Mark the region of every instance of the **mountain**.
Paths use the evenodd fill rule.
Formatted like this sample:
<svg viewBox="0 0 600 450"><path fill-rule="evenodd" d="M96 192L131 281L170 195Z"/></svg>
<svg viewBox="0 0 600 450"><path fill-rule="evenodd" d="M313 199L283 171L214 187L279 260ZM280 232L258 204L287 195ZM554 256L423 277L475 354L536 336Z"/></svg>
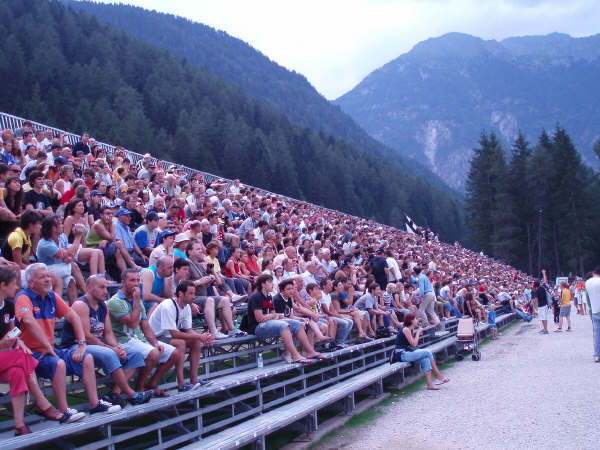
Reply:
<svg viewBox="0 0 600 450"><path fill-rule="evenodd" d="M382 160L350 142L291 123L285 115L205 69L199 68L161 48L132 37L98 21L95 17L72 9L60 2L44 0L5 0L0 3L0 109L5 111L70 130L86 130L101 141L117 144L142 153L149 152L158 157L231 178L269 190L393 225L403 226L402 209L439 232L447 240L460 238L463 232L460 208L448 190L440 190L431 186L396 162Z"/></svg>
<svg viewBox="0 0 600 450"><path fill-rule="evenodd" d="M447 189L447 185L434 175L428 167L402 155L374 139L338 106L331 103L314 88L303 75L287 70L243 41L203 24L194 22L184 18L128 5L96 3L88 1L61 0L76 10L95 15L99 20L140 39L166 49L196 66L201 67L239 87L251 96L268 102L277 110L283 113L294 123L328 135L339 137L385 160L395 160L410 172L420 176L440 189Z"/></svg>
<svg viewBox="0 0 600 450"><path fill-rule="evenodd" d="M593 154L593 144L600 134L600 90L597 83L600 78L600 34L583 38L573 38L567 35L555 33L543 36L512 37L501 41L485 40L461 33L452 33L418 43L413 49L372 72L353 89L334 101L372 136L407 156L412 156L427 164L451 186L457 188L463 188L472 153L482 129L496 133L506 149L521 130L533 142L543 129L553 129L557 123L568 130L585 163L598 166L598 161Z"/></svg>

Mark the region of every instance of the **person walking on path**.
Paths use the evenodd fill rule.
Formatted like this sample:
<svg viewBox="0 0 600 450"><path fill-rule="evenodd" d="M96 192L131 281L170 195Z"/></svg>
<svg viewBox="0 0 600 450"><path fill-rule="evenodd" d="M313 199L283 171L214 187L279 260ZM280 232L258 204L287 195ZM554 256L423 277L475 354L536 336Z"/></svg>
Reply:
<svg viewBox="0 0 600 450"><path fill-rule="evenodd" d="M538 332L541 334L548 334L547 325L547 317L548 305L547 300L546 291L543 286L542 287L537 279L533 284L534 290L533 296L534 306L538 313L538 320L540 320L543 328Z"/></svg>
<svg viewBox="0 0 600 450"><path fill-rule="evenodd" d="M435 296L432 284L428 277L423 273L420 266L415 266L413 270L416 275L417 275L419 287L419 292L422 299L418 309L418 320L425 325L433 325L440 329L440 321L435 311Z"/></svg>
<svg viewBox="0 0 600 450"><path fill-rule="evenodd" d="M567 284L564 280L561 284L561 298L560 303L559 326L554 332L561 332L562 329L563 320L566 316L568 327L566 331L571 331L571 320L570 316L571 306L571 294Z"/></svg>
<svg viewBox="0 0 600 450"><path fill-rule="evenodd" d="M600 266L598 266L594 269L592 277L587 280L585 284L585 288L589 299L590 309L590 313L592 320L593 327L594 357L594 362L600 362Z"/></svg>

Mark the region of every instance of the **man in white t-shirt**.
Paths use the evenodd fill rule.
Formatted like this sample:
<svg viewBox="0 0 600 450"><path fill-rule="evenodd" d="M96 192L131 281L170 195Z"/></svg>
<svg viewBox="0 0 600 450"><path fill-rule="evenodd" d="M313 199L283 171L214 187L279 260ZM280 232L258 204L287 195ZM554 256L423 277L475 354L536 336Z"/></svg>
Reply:
<svg viewBox="0 0 600 450"><path fill-rule="evenodd" d="M179 392L195 390L211 382L204 380L198 381L198 371L202 348L202 345L211 346L214 342L212 335L208 333L198 333L192 329L192 315L190 305L194 302L195 292L195 286L193 282L188 280L182 280L175 291L176 299L166 299L159 303L149 320L149 324L158 339L168 343L184 352L190 348L190 383L184 383L183 361L175 366Z"/></svg>
<svg viewBox="0 0 600 450"><path fill-rule="evenodd" d="M590 312L593 325L594 353L594 358L595 362L600 362L600 266L597 266L593 272L593 276L585 282L585 287L589 300Z"/></svg>
<svg viewBox="0 0 600 450"><path fill-rule="evenodd" d="M394 257L391 250L386 250L386 261L388 266L389 272L389 282L395 283L401 279L401 272L398 263Z"/></svg>

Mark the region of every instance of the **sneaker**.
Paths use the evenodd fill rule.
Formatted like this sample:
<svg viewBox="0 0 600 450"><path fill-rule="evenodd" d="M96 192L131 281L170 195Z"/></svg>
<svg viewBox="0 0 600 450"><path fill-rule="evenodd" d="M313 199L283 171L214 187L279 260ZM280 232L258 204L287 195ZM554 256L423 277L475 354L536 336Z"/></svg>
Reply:
<svg viewBox="0 0 600 450"><path fill-rule="evenodd" d="M96 413L102 412L106 412L110 414L115 413L121 411L121 406L117 405L113 405L113 404L101 399L96 406L96 407L90 409L89 411L90 415Z"/></svg>
<svg viewBox="0 0 600 450"><path fill-rule="evenodd" d="M544 329L541 330L537 333L542 334L548 334L550 333L546 330L542 330Z"/></svg>
<svg viewBox="0 0 600 450"><path fill-rule="evenodd" d="M594 359L595 362L598 363L600 362L600 358L599 356L595 356Z"/></svg>
<svg viewBox="0 0 600 450"><path fill-rule="evenodd" d="M200 379L199 382L202 387L205 387L211 385L213 382L213 380L204 379Z"/></svg>
<svg viewBox="0 0 600 450"><path fill-rule="evenodd" d="M364 343L373 341L373 338L368 336L365 334L358 336L358 342L360 343Z"/></svg>
<svg viewBox="0 0 600 450"><path fill-rule="evenodd" d="M149 402L152 397L152 396L151 392L148 391L144 392L134 392L133 396L127 400L133 405L137 405L144 404L148 402Z"/></svg>
<svg viewBox="0 0 600 450"><path fill-rule="evenodd" d="M444 336L450 333L448 332L450 331L438 331L433 334L437 337Z"/></svg>
<svg viewBox="0 0 600 450"><path fill-rule="evenodd" d="M344 349L348 347L348 344L342 343L338 343L334 344L336 345L336 350L339 350Z"/></svg>
<svg viewBox="0 0 600 450"><path fill-rule="evenodd" d="M193 383L195 384L190 383L186 383L180 388L178 388L178 392L184 392L193 391L198 389L202 387L201 383Z"/></svg>
<svg viewBox="0 0 600 450"><path fill-rule="evenodd" d="M229 337L228 335L223 333L219 331L215 331L217 332L212 333L213 338L217 340L222 339L228 338Z"/></svg>
<svg viewBox="0 0 600 450"><path fill-rule="evenodd" d="M248 297L247 295L242 295L234 294L232 297L232 302L235 303L241 302L245 301Z"/></svg>
<svg viewBox="0 0 600 450"><path fill-rule="evenodd" d="M123 408L127 405L127 400L123 395L112 392L109 392L102 397L103 400L114 405L118 405L122 408Z"/></svg>
<svg viewBox="0 0 600 450"><path fill-rule="evenodd" d="M85 417L85 413L79 411L73 408L67 408L63 413L63 417L58 421L61 423L72 423L80 420L84 418Z"/></svg>

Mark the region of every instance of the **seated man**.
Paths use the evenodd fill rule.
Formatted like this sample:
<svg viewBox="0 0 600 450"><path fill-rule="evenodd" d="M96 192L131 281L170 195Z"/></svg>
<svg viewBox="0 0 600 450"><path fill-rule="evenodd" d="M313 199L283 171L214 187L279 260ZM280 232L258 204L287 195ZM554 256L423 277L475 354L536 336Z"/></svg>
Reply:
<svg viewBox="0 0 600 450"><path fill-rule="evenodd" d="M81 322L77 313L70 308L59 295L52 291L52 279L46 265L42 263L36 263L29 266L24 273L28 287L16 295L15 314L22 332L21 339L33 352L35 358L39 361L36 371L37 375L51 380L59 409L64 415L60 422L70 422L82 419L81 412L67 407L66 376L76 375L82 379L90 406L90 414L101 412L115 413L121 410L120 406L98 399L93 359L92 355L86 352L86 341ZM54 325L57 317L66 319L72 326L78 345L67 349L54 349Z"/></svg>
<svg viewBox="0 0 600 450"><path fill-rule="evenodd" d="M215 342L210 333L198 333L192 329L192 313L190 305L194 303L195 287L193 281L183 280L176 288L176 298L164 301L158 305L150 318L149 323L155 335L160 341L168 343L178 349L183 354L190 348L190 383L184 383L184 360L176 364L176 374L179 392L198 389L202 386L210 384L208 380L198 380L198 369L203 345L209 347Z"/></svg>
<svg viewBox="0 0 600 450"><path fill-rule="evenodd" d="M79 315L83 328L87 345L87 352L93 356L95 364L103 369L104 374L111 376L113 383L112 391L107 394L107 399L110 403L123 404L120 393L124 393L131 404L135 405L148 402L152 396L148 393L133 391L128 382L137 369L145 365L144 358L141 353L133 351L126 352L124 348L119 345L113 332L105 301L108 293L108 282L104 276L94 275L87 279L86 288L86 294L78 298L72 305L72 309ZM65 349L76 345L73 327L67 322L63 327L61 344Z"/></svg>
<svg viewBox="0 0 600 450"><path fill-rule="evenodd" d="M196 289L196 297L194 301L203 313L209 329L214 339L222 339L235 335L235 329L232 317L231 299L233 294L222 281L220 275L212 268L206 260L203 246L200 241L191 241L187 247L187 251L189 266L189 279L194 282ZM221 331L217 330L215 319L217 315L221 323ZM209 294L209 289L212 289L216 295Z"/></svg>
<svg viewBox="0 0 600 450"><path fill-rule="evenodd" d="M374 282L369 286L368 291L359 298L353 306L362 311L367 311L369 314L369 319L370 333L373 337L377 328L377 316L389 317L392 313L389 311L383 311L378 308L378 303L377 299L381 294L381 290L380 285Z"/></svg>
<svg viewBox="0 0 600 450"><path fill-rule="evenodd" d="M124 258L129 266L133 268L140 268L144 266L147 266L149 258L141 251L134 238L130 228L130 224L133 217L133 212L130 210L125 208L121 208L116 212L117 221L115 225L115 240L123 242L124 247L127 251L129 258L124 253Z"/></svg>
<svg viewBox="0 0 600 450"><path fill-rule="evenodd" d="M139 371L136 383L135 390L139 392L143 390L145 381L154 367L158 365L157 369L150 379L147 387L153 389L155 397L166 397L170 395L158 387L158 383L171 367L183 360L184 356L178 349L166 343L162 343L157 340L148 322L140 291L140 276L135 269L128 269L121 274L121 288L107 303L111 321L111 326L119 344L128 353L142 353L145 360L145 366Z"/></svg>
<svg viewBox="0 0 600 450"><path fill-rule="evenodd" d="M366 335L364 330L368 328L368 313L364 311L360 311L354 307L346 308L346 300L348 299L348 295L345 289L346 283L345 279L332 281L331 306L330 310L335 314L339 314L352 320L357 330L358 334L357 341L361 343L372 341L372 339Z"/></svg>
<svg viewBox="0 0 600 450"><path fill-rule="evenodd" d="M173 258L164 256L158 259L155 265L149 267L140 271L141 287L141 294L148 316L151 316L154 307L161 302L172 297L173 293L173 281L172 277L173 271Z"/></svg>
<svg viewBox="0 0 600 450"><path fill-rule="evenodd" d="M135 242L145 255L149 257L155 246L158 235L159 234L158 223L159 218L157 212L151 211L146 216L146 223L138 227L135 232L134 235Z"/></svg>
<svg viewBox="0 0 600 450"><path fill-rule="evenodd" d="M286 319L283 314L274 312L274 306L270 297L270 293L273 289L273 278L269 275L260 275L256 281L256 290L248 299L248 310L247 314L248 332L256 335L260 340L269 337L281 337L283 341L286 353L291 355L291 362L306 363L311 363L310 358L327 359L325 356L315 351L308 339L304 330L304 326L302 322L291 319ZM297 350L293 339L295 336L298 340L303 350L306 358L303 358Z"/></svg>
<svg viewBox="0 0 600 450"><path fill-rule="evenodd" d="M345 348L345 342L351 331L353 324L353 320L347 316L345 317L333 309L331 296L332 290L332 281L328 278L323 278L321 281L321 288L314 284L309 284L306 289L309 295L319 303L320 309L330 322L335 322L335 333L329 335L334 338L336 347L341 348Z"/></svg>

